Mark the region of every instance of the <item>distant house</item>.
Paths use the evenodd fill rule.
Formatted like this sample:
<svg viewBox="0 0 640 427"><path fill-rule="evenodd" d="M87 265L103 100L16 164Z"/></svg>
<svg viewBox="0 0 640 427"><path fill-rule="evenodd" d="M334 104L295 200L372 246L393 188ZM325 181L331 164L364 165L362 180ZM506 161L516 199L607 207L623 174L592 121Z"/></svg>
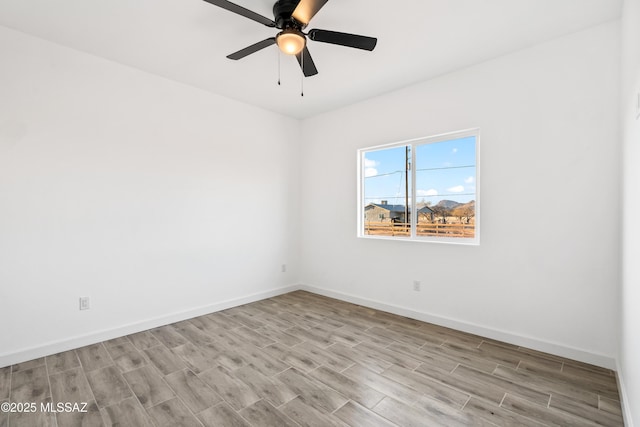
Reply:
<svg viewBox="0 0 640 427"><path fill-rule="evenodd" d="M365 222L404 222L405 214L405 205L394 205L388 204L386 200L382 200L381 203L371 203L365 207L364 211L365 213Z"/></svg>
<svg viewBox="0 0 640 427"><path fill-rule="evenodd" d="M394 205L388 204L386 200L382 200L381 203L371 203L364 208L365 222L396 222L405 223L405 205ZM426 206L418 210L419 215L427 215L432 221L433 217L433 210Z"/></svg>
<svg viewBox="0 0 640 427"><path fill-rule="evenodd" d="M418 222L419 224L422 220L426 219L431 222L433 222L434 218L434 210L428 206L425 206L419 209L418 210Z"/></svg>

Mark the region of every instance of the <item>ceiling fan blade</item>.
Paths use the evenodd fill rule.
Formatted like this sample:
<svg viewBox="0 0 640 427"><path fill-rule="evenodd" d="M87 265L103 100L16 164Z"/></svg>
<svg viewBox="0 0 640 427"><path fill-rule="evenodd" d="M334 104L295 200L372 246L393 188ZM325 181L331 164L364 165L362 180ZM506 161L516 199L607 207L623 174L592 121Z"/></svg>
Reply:
<svg viewBox="0 0 640 427"><path fill-rule="evenodd" d="M302 69L303 73L305 77L309 77L318 74L318 71L310 54L306 45L302 52L295 55Z"/></svg>
<svg viewBox="0 0 640 427"><path fill-rule="evenodd" d="M292 15L297 21L306 25L309 23L309 22L322 7L326 4L328 0L301 0L293 12Z"/></svg>
<svg viewBox="0 0 640 427"><path fill-rule="evenodd" d="M272 37L259 42L238 51L227 56L227 58L234 60L238 60L267 47L271 45L275 44L275 37Z"/></svg>
<svg viewBox="0 0 640 427"><path fill-rule="evenodd" d="M245 17L260 23L266 26L271 27L275 27L276 23L272 20L252 11L247 9L243 7L230 2L226 0L203 0L209 3Z"/></svg>
<svg viewBox="0 0 640 427"><path fill-rule="evenodd" d="M377 38L368 37L364 36L332 31L318 29L314 29L309 31L308 35L310 39L315 41L340 45L355 48L371 51L374 49L377 43Z"/></svg>

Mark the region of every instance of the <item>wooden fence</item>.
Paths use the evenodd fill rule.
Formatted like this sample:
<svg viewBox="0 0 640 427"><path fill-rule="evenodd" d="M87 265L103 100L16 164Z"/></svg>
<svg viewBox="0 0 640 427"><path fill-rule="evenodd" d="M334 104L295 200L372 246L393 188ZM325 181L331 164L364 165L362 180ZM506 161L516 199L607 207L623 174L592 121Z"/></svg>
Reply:
<svg viewBox="0 0 640 427"><path fill-rule="evenodd" d="M475 224L458 224L418 223L416 227L416 232L417 236L430 236L449 237L472 238L475 236ZM407 223L371 222L365 222L364 227L365 235L394 236L410 236L411 230L411 225Z"/></svg>

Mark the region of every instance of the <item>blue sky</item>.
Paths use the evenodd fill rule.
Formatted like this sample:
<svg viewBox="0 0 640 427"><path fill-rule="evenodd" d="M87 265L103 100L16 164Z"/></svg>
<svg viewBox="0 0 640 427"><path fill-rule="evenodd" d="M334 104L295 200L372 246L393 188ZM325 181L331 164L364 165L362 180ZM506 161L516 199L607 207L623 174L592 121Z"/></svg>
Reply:
<svg viewBox="0 0 640 427"><path fill-rule="evenodd" d="M416 196L417 202L430 202L435 205L441 200L445 199L465 203L475 199L476 186L475 149L475 136L468 137L421 145L416 145ZM375 203L386 200L391 204L404 204L405 196L405 146L366 152L363 161L365 178L364 193L364 204Z"/></svg>

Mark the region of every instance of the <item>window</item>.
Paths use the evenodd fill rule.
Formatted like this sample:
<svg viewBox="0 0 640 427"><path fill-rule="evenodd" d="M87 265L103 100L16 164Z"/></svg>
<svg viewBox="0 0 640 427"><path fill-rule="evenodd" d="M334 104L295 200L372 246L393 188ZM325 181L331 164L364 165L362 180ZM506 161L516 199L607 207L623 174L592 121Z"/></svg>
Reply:
<svg viewBox="0 0 640 427"><path fill-rule="evenodd" d="M475 129L358 150L359 172L359 193L358 224L360 237L474 244L479 244L479 155L479 131Z"/></svg>

